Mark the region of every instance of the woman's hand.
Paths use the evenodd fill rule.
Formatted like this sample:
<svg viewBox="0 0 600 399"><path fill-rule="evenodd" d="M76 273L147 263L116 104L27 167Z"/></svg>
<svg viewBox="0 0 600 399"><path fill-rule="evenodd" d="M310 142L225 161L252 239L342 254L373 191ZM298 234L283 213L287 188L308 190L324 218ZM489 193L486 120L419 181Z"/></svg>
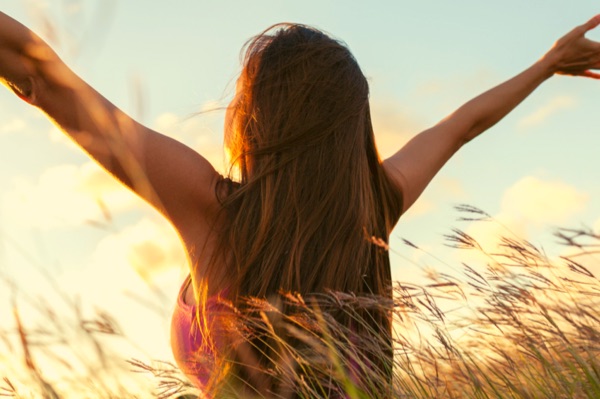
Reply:
<svg viewBox="0 0 600 399"><path fill-rule="evenodd" d="M600 14L594 17L584 24L575 28L556 42L552 49L543 57L542 61L550 62L553 73L566 75L590 77L591 78L600 79L600 73L591 71L600 69L600 43L590 40L585 37L586 33L600 25Z"/></svg>

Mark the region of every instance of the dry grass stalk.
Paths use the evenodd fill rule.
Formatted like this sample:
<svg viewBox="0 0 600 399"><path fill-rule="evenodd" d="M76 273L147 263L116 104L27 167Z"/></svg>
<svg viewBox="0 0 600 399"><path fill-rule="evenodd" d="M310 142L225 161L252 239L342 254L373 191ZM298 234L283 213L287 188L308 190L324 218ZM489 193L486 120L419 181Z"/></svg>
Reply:
<svg viewBox="0 0 600 399"><path fill-rule="evenodd" d="M236 332L237 344L256 344L257 338L278 349L275 356L258 371L285 387L277 397L323 398L327 397L362 398L384 397L405 398L571 398L600 397L600 317L598 313L600 283L588 264L600 245L600 236L588 230L561 229L556 235L573 254L551 258L535 246L510 234L498 238L498 248L487 253L475 238L457 229L447 238L450 245L483 254L488 264L463 264L461 275L433 272L428 273L429 283L420 285L395 282L393 300L376 296L331 292L308 298L284 291L276 301L246 298L240 312L230 303L222 303L239 316L228 328ZM82 397L69 394L62 383L45 380L34 358L54 345L70 345L67 323L47 308L45 328L27 329L14 311L22 357L28 376L4 378L0 396L18 397L19 381L26 381L37 387L38 397ZM74 304L78 329L97 355L83 359L87 371L107 370L96 382L89 372L86 382L94 390L85 390L75 381L67 381L89 397L140 397L126 392L118 381L124 374L115 364L114 355L101 341L99 337L120 335L118 325L108 315L101 313L86 320ZM386 357L385 342L376 334L357 337L353 330L337 322L341 313L369 331L368 321L361 318L365 310L388 311L394 318L393 374L373 370L364 354ZM173 365L163 362L150 364L137 360L129 360L135 371L152 374L152 396L163 399L199 394ZM237 397L243 382L230 375L219 388L219 397ZM467 206L465 220L492 223L491 216ZM56 357L56 362L68 370L78 368L70 360ZM407 249L422 251L417 245L405 239ZM108 384L107 375L117 381ZM250 395L246 388L244 397L261 397Z"/></svg>

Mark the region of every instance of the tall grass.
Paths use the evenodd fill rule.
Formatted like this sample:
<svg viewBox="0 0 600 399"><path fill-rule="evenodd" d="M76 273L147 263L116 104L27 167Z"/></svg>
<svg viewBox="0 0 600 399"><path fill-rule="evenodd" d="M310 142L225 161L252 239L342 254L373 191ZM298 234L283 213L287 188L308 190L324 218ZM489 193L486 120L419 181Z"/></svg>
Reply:
<svg viewBox="0 0 600 399"><path fill-rule="evenodd" d="M62 309L57 311L42 299L38 300L18 291L15 296L20 299L18 307L14 301L12 315L3 314L3 327L8 325L6 317L13 317L14 327L0 330L0 397L27 398L110 398L166 397L183 392L189 384L174 365L158 361L150 365L144 365L145 370L154 370L158 385L132 371L143 371L141 361L123 358L121 351L126 348L129 353L137 347L122 332L118 322L105 312L97 309L92 312L83 309L83 304L69 297L69 293L62 293L64 299L69 301L70 311L65 312L61 303L55 301L51 304ZM21 314L28 313L26 318Z"/></svg>
<svg viewBox="0 0 600 399"><path fill-rule="evenodd" d="M347 293L329 292L310 299L291 293L284 293L274 302L249 297L230 328L240 342L256 343L256 337L279 349L261 371L288 389L276 397L323 398L348 398L600 398L600 316L599 309L600 283L588 264L597 263L596 255L600 244L600 235L587 229L559 229L555 235L566 255L550 257L540 248L511 234L497 237L498 245L492 250L484 249L475 238L460 230L453 230L446 238L446 245L478 255L480 261L464 262L458 272L450 274L443 269L428 276L424 284L394 283L394 300L373 296L357 296ZM48 312L48 324L57 327L43 332L47 339L39 340L39 332L22 325L17 308L13 316L18 328L11 334L17 337L21 348L11 348L25 373L4 376L0 383L0 396L20 398L75 398L194 397L200 394L173 365L157 361L151 364L132 359L127 364L103 344L106 336L119 337L119 325L107 315L99 314L88 320L78 319L74 325L86 338L94 356L55 358L56 366L64 369L63 377L49 381L35 359L51 352L54 345L70 346L64 331L66 322ZM388 374L370 368L370 363L360 355L365 352L385 356L385 345L378 336L363 336L357 341L351 330L335 321L333 314L344 313L359 323L369 324L359 317L360 309L377 309L393 313L393 371L390 383ZM225 398L255 397L232 375L227 375L209 394ZM133 373L146 373L145 392L134 394L124 381ZM495 223L487 214L473 207L462 206L463 218L481 223ZM396 251L422 251L418 246L404 239L405 247ZM4 343L9 341L10 332L4 332ZM236 312L232 304L224 302L225 307ZM80 353L80 347L71 347L72 353ZM81 366L90 372L79 373Z"/></svg>

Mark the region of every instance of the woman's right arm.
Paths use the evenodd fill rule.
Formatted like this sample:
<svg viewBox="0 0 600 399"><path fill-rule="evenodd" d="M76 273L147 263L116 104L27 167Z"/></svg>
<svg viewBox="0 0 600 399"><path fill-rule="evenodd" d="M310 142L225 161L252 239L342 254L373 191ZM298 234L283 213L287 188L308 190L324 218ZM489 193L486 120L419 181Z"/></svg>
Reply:
<svg viewBox="0 0 600 399"><path fill-rule="evenodd" d="M184 234L190 220L196 220L216 202L215 186L219 176L210 163L196 152L181 143L145 127L133 120L87 84L65 65L53 50L40 38L20 23L0 11L0 80L20 97L44 112L89 155L114 176L159 210Z"/></svg>

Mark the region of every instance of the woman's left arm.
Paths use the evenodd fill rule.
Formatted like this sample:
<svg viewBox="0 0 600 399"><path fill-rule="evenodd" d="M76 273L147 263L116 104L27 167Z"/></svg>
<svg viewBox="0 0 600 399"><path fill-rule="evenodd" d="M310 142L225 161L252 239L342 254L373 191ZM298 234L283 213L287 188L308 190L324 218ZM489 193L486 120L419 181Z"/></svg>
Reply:
<svg viewBox="0 0 600 399"><path fill-rule="evenodd" d="M384 167L389 176L401 187L403 195L404 212L412 205L435 175L455 152L465 144L498 122L518 105L542 83L555 74L582 76L600 79L600 74L593 72L592 69L600 69L600 43L589 40L584 36L587 32L600 25L600 14L586 23L574 29L555 43L552 49L535 64L518 75L471 100L433 127L424 131L413 138L402 148L384 162Z"/></svg>

